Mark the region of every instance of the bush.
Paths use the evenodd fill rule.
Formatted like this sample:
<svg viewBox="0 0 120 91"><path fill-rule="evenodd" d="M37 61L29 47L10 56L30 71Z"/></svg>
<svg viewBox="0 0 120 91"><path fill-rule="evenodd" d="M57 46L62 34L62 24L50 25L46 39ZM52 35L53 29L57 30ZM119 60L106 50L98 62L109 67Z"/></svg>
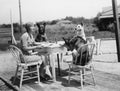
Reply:
<svg viewBox="0 0 120 91"><path fill-rule="evenodd" d="M115 30L115 28L114 23L112 23L108 25L108 30L112 32L116 31Z"/></svg>

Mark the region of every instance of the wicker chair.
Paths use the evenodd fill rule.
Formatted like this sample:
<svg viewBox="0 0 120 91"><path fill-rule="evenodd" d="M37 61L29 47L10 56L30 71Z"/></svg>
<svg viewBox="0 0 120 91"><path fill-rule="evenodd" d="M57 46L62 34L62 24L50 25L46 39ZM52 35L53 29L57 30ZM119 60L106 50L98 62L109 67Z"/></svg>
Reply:
<svg viewBox="0 0 120 91"><path fill-rule="evenodd" d="M31 79L38 78L38 82L40 85L40 75L39 70L41 62L40 64L39 60L35 60L31 62L27 62L25 58L25 55L23 55L22 51L17 47L13 45L11 45L10 44L9 49L13 56L16 60L17 62L17 67L14 79L13 80L13 85L15 82L16 78L19 78L20 80L19 88L21 89L23 81ZM29 68L32 66L36 66L37 69L33 70L28 69L30 70L27 69ZM20 75L18 75L18 73L20 70ZM28 75L30 76L27 76Z"/></svg>

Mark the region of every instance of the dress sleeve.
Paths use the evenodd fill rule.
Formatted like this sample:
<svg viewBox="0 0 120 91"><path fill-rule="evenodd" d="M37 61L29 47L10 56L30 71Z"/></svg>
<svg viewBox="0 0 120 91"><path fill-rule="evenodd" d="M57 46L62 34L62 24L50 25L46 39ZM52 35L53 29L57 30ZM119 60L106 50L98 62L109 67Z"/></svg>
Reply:
<svg viewBox="0 0 120 91"><path fill-rule="evenodd" d="M22 36L21 39L22 44L23 48L26 48L28 45L28 37L26 36Z"/></svg>

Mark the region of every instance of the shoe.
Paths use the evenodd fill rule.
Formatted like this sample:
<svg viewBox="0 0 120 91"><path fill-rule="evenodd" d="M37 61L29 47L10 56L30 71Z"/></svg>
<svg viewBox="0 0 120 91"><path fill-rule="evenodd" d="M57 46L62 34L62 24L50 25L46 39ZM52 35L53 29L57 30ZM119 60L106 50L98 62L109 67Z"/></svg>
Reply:
<svg viewBox="0 0 120 91"><path fill-rule="evenodd" d="M41 76L40 77L40 81L47 81L45 77Z"/></svg>
<svg viewBox="0 0 120 91"><path fill-rule="evenodd" d="M46 73L44 77L46 81L53 79L48 75Z"/></svg>

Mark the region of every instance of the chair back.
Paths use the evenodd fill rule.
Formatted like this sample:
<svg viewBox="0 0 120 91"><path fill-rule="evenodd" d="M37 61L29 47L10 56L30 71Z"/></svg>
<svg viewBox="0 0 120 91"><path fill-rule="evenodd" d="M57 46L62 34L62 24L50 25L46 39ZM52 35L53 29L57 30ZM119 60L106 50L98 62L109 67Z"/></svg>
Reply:
<svg viewBox="0 0 120 91"><path fill-rule="evenodd" d="M93 58L93 54L95 46L95 43L88 43L90 44L86 44L88 45L89 53L90 60Z"/></svg>
<svg viewBox="0 0 120 91"><path fill-rule="evenodd" d="M24 56L21 50L21 49L14 45L10 45L9 48L10 53L11 52L15 59L16 59L17 63L26 63L25 59L24 61Z"/></svg>
<svg viewBox="0 0 120 91"><path fill-rule="evenodd" d="M95 43L96 41L94 36L89 36L91 37L86 37L87 44L88 43Z"/></svg>
<svg viewBox="0 0 120 91"><path fill-rule="evenodd" d="M84 66L88 64L92 61L93 51L95 46L94 42L93 44L91 43L89 44L85 44L79 47L81 48L78 48L77 53L75 59L74 61L73 59L73 64Z"/></svg>

